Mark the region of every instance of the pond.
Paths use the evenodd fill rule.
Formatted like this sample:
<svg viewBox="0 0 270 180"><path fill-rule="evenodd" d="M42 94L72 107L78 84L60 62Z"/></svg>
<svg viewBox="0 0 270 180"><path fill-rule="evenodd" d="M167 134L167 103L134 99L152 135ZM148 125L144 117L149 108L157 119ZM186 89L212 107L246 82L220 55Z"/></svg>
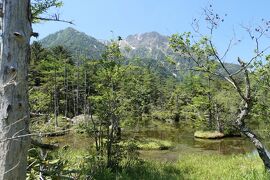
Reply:
<svg viewBox="0 0 270 180"><path fill-rule="evenodd" d="M247 139L243 137L229 137L221 139L210 140L194 138L192 131L188 130L184 130L180 128L177 128L169 130L149 130L124 134L123 136L131 136L137 139L140 138L153 138L172 141L174 144L174 148L167 150L154 150L140 151L140 156L145 159L174 162L180 159L184 155L197 153L214 154L226 155L237 154L256 153L255 149L251 142ZM57 142L61 146L68 145L72 148L80 149L84 148L88 148L93 145L93 140L85 135L75 135L71 133L64 136L56 137L45 138L45 142ZM267 147L269 147L270 143L267 143Z"/></svg>
<svg viewBox="0 0 270 180"><path fill-rule="evenodd" d="M151 159L165 161L171 161L173 162L179 160L183 155L196 153L215 154L226 155L237 154L254 153L255 149L251 142L247 139L242 137L229 137L221 139L211 139L213 140L194 138L192 131L182 131L181 129L177 129L174 131L146 131L137 135L142 137L140 138L147 137L156 138L164 140L168 140L172 141L175 145L172 149L168 150L158 151L159 150L151 151L140 151L143 158L147 159Z"/></svg>

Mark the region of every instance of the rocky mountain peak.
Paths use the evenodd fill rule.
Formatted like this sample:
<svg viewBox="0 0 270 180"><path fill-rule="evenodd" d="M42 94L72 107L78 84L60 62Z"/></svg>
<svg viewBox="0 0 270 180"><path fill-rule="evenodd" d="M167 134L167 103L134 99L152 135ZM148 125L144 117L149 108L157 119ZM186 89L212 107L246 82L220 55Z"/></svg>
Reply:
<svg viewBox="0 0 270 180"><path fill-rule="evenodd" d="M153 31L154 32L149 32L140 34L130 35L124 40L128 42L128 44L129 44L134 47L138 47L149 46L152 48L157 47L163 47L167 46L168 42L168 37L162 35L157 32Z"/></svg>

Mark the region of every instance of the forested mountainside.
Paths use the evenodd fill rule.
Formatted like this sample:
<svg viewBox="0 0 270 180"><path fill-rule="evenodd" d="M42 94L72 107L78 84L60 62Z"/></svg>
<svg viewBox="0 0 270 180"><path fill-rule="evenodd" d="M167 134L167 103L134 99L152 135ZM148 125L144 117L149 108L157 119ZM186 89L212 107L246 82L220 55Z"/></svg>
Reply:
<svg viewBox="0 0 270 180"><path fill-rule="evenodd" d="M125 38L121 37L120 46L121 51L127 61L131 61L134 63L138 63L133 59L141 59L140 65L149 67L156 70L160 73L165 76L169 76L173 75L178 77L178 79L183 79L183 77L187 72L190 69L195 65L193 61L186 59L173 51L169 46L169 36L162 35L157 32L148 32L139 34L131 35ZM102 55L105 50L105 46L112 42L109 40L98 40L88 35L73 28L70 27L50 35L40 40L40 42L44 48L59 46L59 45L64 47L68 50L75 56L83 56L89 59L95 60L102 59ZM231 72L235 72L239 68L239 64L228 63L224 63ZM171 58L176 65L172 65Z"/></svg>
<svg viewBox="0 0 270 180"><path fill-rule="evenodd" d="M75 55L83 55L91 59L100 59L102 54L103 53L105 49L105 45L94 38L76 30L72 28L68 28L63 30L62 30L50 35L49 35L40 41L43 46L46 47L52 47L59 46L59 45L63 46L73 53Z"/></svg>

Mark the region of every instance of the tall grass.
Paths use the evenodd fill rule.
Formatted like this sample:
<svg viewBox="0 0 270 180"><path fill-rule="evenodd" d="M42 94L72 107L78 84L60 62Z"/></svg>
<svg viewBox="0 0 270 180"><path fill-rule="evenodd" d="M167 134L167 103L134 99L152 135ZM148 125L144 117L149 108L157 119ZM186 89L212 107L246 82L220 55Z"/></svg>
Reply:
<svg viewBox="0 0 270 180"><path fill-rule="evenodd" d="M123 160L119 169L113 171L107 168L106 167L105 163L99 162L93 155L89 155L93 158L85 158L81 156L81 152L72 152L73 150L64 152L62 158L69 161L69 165L79 170L77 175L74 175L79 179L85 179L112 180L116 179L119 180L183 180L253 180L269 180L270 176L265 171L262 163L259 157L255 155L233 155L227 156L219 155L199 154L199 153L181 156L181 154L178 162L174 163L138 160Z"/></svg>
<svg viewBox="0 0 270 180"><path fill-rule="evenodd" d="M249 156L245 155L234 155L230 156L214 155L201 155L197 154L195 155L188 155L181 158L177 164L177 166L181 171L184 179L201 180L199 179L212 180L269 180L270 176L264 171L264 168L262 163L258 156L252 155Z"/></svg>

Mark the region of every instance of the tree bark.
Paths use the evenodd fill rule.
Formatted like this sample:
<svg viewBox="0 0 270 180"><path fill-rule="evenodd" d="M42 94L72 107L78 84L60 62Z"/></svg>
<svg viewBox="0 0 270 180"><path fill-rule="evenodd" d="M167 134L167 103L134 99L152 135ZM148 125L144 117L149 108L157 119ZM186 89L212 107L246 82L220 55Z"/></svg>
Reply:
<svg viewBox="0 0 270 180"><path fill-rule="evenodd" d="M263 144L256 135L256 134L249 129L245 124L245 118L246 120L252 107L253 101L253 99L251 95L251 87L248 69L244 67L247 65L238 58L238 61L242 68L244 68L245 80L245 93L241 92L241 91L238 84L235 84L237 88L237 90L239 94L242 98L242 106L236 120L236 124L240 131L242 133L253 143L256 148L259 155L264 164L265 168L269 173L270 171L270 159L267 153L267 151Z"/></svg>
<svg viewBox="0 0 270 180"><path fill-rule="evenodd" d="M76 110L76 116L79 115L79 109L80 105L79 100L80 95L79 92L79 80L80 74L79 70L80 72L79 65L78 63L77 68L77 83L76 88L77 86L76 95L76 105L77 103Z"/></svg>
<svg viewBox="0 0 270 180"><path fill-rule="evenodd" d="M239 114L237 121L236 119L236 124L240 131L242 133L252 142L257 150L258 153L260 157L264 164L265 168L269 173L270 171L270 162L269 155L268 157L267 151L263 144L259 139L254 132L253 132L245 125L244 121L248 115L249 113L249 109L250 107L249 102L246 102L244 107Z"/></svg>
<svg viewBox="0 0 270 180"><path fill-rule="evenodd" d="M57 81L56 76L57 76L56 72L56 68L55 66L54 73L54 114L55 124L55 128L59 127L58 126L58 105L57 100L58 102L57 91L57 86L56 88Z"/></svg>
<svg viewBox="0 0 270 180"><path fill-rule="evenodd" d="M212 100L211 85L211 78L209 74L208 76L208 90L207 94L208 102L208 126L209 130L212 130L213 126L213 120L212 105Z"/></svg>
<svg viewBox="0 0 270 180"><path fill-rule="evenodd" d="M32 30L31 25L30 0L0 0L0 29L1 33L0 42L1 43L0 54L0 130L0 180L18 180L26 178L27 158L27 154L28 146L30 142L28 137L21 138L10 140L5 140L19 135L23 135L28 133L29 116L28 95L27 71L30 54L30 38Z"/></svg>
<svg viewBox="0 0 270 180"><path fill-rule="evenodd" d="M221 119L220 118L220 107L217 103L217 101L214 106L215 108L215 114L216 126L216 130L220 132L223 132L223 123Z"/></svg>
<svg viewBox="0 0 270 180"><path fill-rule="evenodd" d="M239 128L242 133L247 137L248 137L251 142L253 143L256 148L259 155L264 164L265 168L269 173L270 171L270 160L265 147L264 147L262 143L256 135L257 134L255 134L244 125L239 125Z"/></svg>
<svg viewBox="0 0 270 180"><path fill-rule="evenodd" d="M67 63L66 61L68 60L65 60L64 71L64 82L65 96L64 94L65 100L65 104L64 115L65 117L69 116L67 115L68 113L68 94L67 96L68 90L68 86L67 71Z"/></svg>

